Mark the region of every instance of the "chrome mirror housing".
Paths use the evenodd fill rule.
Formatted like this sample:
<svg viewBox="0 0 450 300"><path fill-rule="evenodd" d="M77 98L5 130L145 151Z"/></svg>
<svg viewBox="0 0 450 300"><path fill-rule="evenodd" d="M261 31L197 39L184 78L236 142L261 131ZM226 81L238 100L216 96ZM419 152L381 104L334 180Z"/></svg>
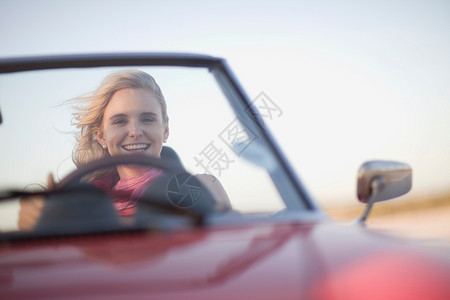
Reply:
<svg viewBox="0 0 450 300"><path fill-rule="evenodd" d="M374 203L391 199L406 194L411 190L412 184L412 170L410 166L404 163L389 161L370 161L363 164L358 171L357 188L357 195L360 202L367 204L366 209L360 219L363 223L365 221Z"/></svg>

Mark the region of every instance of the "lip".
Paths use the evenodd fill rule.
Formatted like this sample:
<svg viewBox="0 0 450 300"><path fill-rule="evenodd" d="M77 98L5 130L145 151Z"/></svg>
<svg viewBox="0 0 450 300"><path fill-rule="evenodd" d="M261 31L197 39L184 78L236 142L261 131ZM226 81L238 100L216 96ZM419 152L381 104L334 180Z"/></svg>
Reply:
<svg viewBox="0 0 450 300"><path fill-rule="evenodd" d="M143 152L149 149L151 145L152 144L146 143L134 143L130 144L123 145L120 147L126 151L133 152Z"/></svg>

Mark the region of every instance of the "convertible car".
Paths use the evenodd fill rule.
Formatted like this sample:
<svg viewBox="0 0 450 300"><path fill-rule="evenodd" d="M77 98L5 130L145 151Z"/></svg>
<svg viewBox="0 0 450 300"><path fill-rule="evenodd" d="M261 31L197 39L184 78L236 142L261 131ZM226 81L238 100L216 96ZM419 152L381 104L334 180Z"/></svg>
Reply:
<svg viewBox="0 0 450 300"><path fill-rule="evenodd" d="M405 239L382 235L367 228L365 224L374 203L407 194L412 184L412 170L406 162L386 161L369 161L362 164L357 176L357 196L367 209L353 224L337 224L322 211L303 186L267 126L267 113L275 113L278 107L267 99L261 102L249 99L224 59L204 55L163 53L131 53L10 58L0 60L0 215L0 299L450 299L450 257L447 249L433 248ZM155 77L167 103L169 135L159 158L135 153L107 156L76 166L72 161L79 133L74 123L76 112L109 74L129 69L142 71ZM96 172L126 165L161 171L162 175L145 187L137 200L134 214L125 216L117 214L111 194L85 180ZM21 206L36 199L44 204L34 225L26 229L18 226ZM49 172L54 178L54 187L47 186L46 179Z"/></svg>

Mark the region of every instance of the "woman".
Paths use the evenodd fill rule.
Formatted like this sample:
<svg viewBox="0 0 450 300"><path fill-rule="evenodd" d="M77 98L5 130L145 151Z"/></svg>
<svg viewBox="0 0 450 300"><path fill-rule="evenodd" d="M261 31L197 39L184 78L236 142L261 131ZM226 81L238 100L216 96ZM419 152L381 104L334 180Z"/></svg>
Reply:
<svg viewBox="0 0 450 300"><path fill-rule="evenodd" d="M78 145L75 151L74 159L75 165L79 166L103 157L125 154L138 154L160 157L163 143L166 142L169 134L167 108L165 100L160 88L152 77L146 73L136 70L128 70L111 74L102 83L92 96L82 99L88 105L81 106L75 114L75 125L79 130ZM140 194L148 183L160 175L161 171L143 166L121 165L116 168L91 175L87 180L107 191L111 191L114 198L114 203L119 215L133 215L136 201Z"/></svg>
<svg viewBox="0 0 450 300"><path fill-rule="evenodd" d="M166 103L160 88L152 77L147 73L137 70L126 70L114 73L105 78L97 90L90 96L77 99L77 110L74 114L74 124L78 128L77 143L73 156L74 163L78 167L92 161L108 156L124 154L138 154L160 157L163 143L167 141L169 133L167 109ZM108 170L101 170L86 177L86 181L90 182L111 194L114 200L114 205L119 215L126 216L133 215L135 211L136 201L147 185L153 180L161 175L161 170L154 169L144 166L122 165ZM20 230L31 230L35 226L44 206L43 198L21 200L18 225ZM48 184L50 190L54 185L52 176L49 175Z"/></svg>

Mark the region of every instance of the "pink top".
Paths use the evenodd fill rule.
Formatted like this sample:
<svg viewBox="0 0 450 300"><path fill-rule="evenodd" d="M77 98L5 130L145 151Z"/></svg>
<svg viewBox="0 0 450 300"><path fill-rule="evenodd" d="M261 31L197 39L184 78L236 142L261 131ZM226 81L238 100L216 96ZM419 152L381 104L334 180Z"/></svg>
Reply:
<svg viewBox="0 0 450 300"><path fill-rule="evenodd" d="M137 201L144 191L147 186L153 181L162 175L162 170L153 168L148 171L137 176L124 178L117 181L117 175L112 175L93 180L92 183L112 196L113 200L113 204L117 212L121 216L131 216L135 214L136 210Z"/></svg>

